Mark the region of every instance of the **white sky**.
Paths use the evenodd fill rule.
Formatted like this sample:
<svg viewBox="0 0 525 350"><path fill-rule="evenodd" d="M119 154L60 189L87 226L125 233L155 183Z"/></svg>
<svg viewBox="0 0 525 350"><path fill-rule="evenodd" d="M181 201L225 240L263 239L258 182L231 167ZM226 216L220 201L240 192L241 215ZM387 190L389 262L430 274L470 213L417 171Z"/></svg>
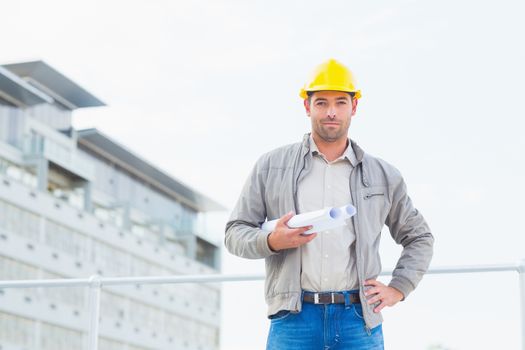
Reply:
<svg viewBox="0 0 525 350"><path fill-rule="evenodd" d="M331 56L352 67L364 93L349 133L365 150L396 165L403 172L413 199L430 223L436 238L434 266L445 265L511 262L525 257L525 234L522 224L525 170L524 108L521 101L525 77L523 1L364 1L143 1L21 1L2 3L0 64L41 58L103 100L109 107L77 111L73 122L77 128L96 127L150 161L200 191L231 208L250 169L261 154L286 143L296 142L310 129L297 92L311 68ZM520 347L518 279L516 273L451 276L427 276L406 302L385 311L384 333L388 349L421 350L432 344L442 344L452 349L514 349ZM263 349L267 332L262 282L249 282L224 285L222 349ZM243 261L224 252L224 273L263 272L263 261ZM393 268L399 253L385 229L382 251L384 268ZM219 238L226 218L224 214L217 219Z"/></svg>

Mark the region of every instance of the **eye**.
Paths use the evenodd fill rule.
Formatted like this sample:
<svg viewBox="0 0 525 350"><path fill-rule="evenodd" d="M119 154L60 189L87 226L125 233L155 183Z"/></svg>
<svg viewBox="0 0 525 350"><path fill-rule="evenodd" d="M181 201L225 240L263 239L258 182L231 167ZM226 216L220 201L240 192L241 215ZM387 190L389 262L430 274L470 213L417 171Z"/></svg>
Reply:
<svg viewBox="0 0 525 350"><path fill-rule="evenodd" d="M346 105L347 103L347 101L343 100L341 100L337 102L337 104L342 105Z"/></svg>
<svg viewBox="0 0 525 350"><path fill-rule="evenodd" d="M326 101L317 101L316 104L316 106L324 106L326 105Z"/></svg>

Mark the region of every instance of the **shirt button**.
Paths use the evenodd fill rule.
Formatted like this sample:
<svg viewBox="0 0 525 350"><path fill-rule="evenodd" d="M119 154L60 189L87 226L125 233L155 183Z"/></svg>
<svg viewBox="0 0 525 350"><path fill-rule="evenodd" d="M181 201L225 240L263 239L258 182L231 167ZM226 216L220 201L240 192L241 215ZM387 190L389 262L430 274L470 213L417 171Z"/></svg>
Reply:
<svg viewBox="0 0 525 350"><path fill-rule="evenodd" d="M324 278L325 283L327 280L328 282L328 278Z"/></svg>
<svg viewBox="0 0 525 350"><path fill-rule="evenodd" d="M329 185L326 187L329 189L331 189L331 186Z"/></svg>
<svg viewBox="0 0 525 350"><path fill-rule="evenodd" d="M325 258L328 258L328 254L327 255L326 253Z"/></svg>

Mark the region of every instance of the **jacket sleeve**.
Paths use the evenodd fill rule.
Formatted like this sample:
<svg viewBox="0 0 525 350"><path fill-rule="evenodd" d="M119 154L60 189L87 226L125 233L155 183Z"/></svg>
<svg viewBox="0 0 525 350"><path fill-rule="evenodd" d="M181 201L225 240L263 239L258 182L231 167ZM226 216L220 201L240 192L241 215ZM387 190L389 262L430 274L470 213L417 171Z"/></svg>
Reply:
<svg viewBox="0 0 525 350"><path fill-rule="evenodd" d="M277 253L271 250L268 244L267 237L269 233L260 229L260 225L265 221L266 217L265 188L265 180L267 176L268 167L264 165L264 156L257 163L253 169L244 186L237 202L226 225L225 234L225 245L229 252L240 257L251 259L257 259L266 257Z"/></svg>
<svg viewBox="0 0 525 350"><path fill-rule="evenodd" d="M430 229L422 215L413 205L411 200L407 193L406 185L400 174L393 185L392 200L392 205L386 220L386 223L395 242L403 246L401 255L392 274L392 279L388 285L395 288L402 292L404 296L403 300L414 290L427 270L433 254L433 248L434 238L430 231Z"/></svg>

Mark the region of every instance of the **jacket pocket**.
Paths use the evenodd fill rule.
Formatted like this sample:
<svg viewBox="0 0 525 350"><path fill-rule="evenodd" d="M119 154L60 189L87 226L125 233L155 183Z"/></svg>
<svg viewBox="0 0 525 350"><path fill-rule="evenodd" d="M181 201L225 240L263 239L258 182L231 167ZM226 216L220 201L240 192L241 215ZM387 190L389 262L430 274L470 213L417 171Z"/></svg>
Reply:
<svg viewBox="0 0 525 350"><path fill-rule="evenodd" d="M362 189L360 193L360 200L358 204L358 212L361 235L368 244L375 244L378 237L384 225L389 210L388 193L386 187L378 186L379 187Z"/></svg>
<svg viewBox="0 0 525 350"><path fill-rule="evenodd" d="M383 196L386 194L383 192L368 192L370 193L366 193L363 198L365 200L371 199L373 197L379 196Z"/></svg>
<svg viewBox="0 0 525 350"><path fill-rule="evenodd" d="M267 277L266 294L268 296L273 296L283 291L280 287L280 282L283 278L282 275L282 271L285 261L287 254L287 250L283 250L277 254L266 258L266 273Z"/></svg>

